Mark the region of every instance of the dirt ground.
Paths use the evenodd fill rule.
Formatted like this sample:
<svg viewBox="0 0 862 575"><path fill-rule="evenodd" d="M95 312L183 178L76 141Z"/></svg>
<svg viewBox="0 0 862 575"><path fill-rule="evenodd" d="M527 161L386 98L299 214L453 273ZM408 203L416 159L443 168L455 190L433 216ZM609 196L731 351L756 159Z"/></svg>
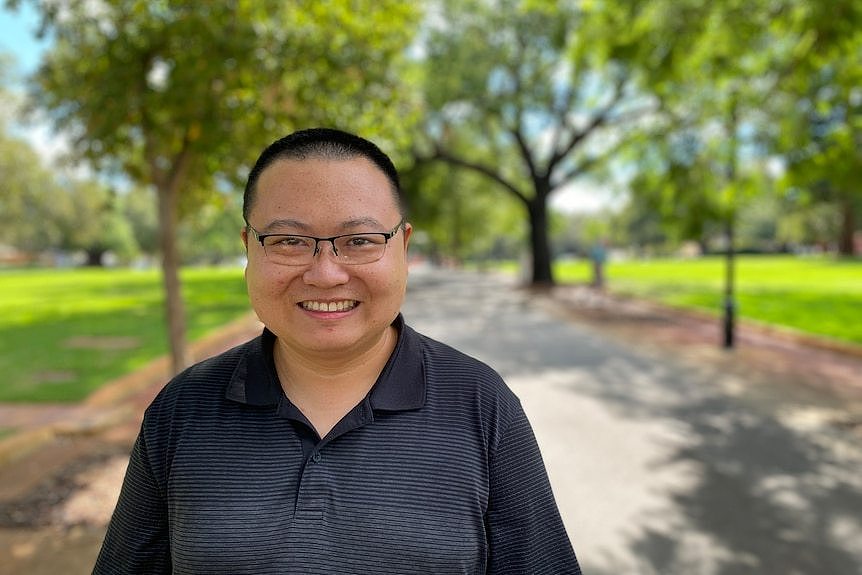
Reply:
<svg viewBox="0 0 862 575"><path fill-rule="evenodd" d="M107 410L122 405L130 415L108 425L92 427L70 426L28 453L0 464L0 575L27 573L31 575L81 574L90 573L119 491L129 452L139 427L141 413L165 380L162 371L155 370L150 374L139 375L133 392L95 401L89 406ZM677 352L692 361L705 362L751 377L780 381L839 407L828 412L832 424L852 429L862 435L862 351L816 345L802 337L742 325L738 331L738 347L731 352L720 348L721 327L717 320L681 313L641 301L620 299L585 287L571 286L536 294L536 298L576 321L635 345ZM196 350L197 358L216 353L259 333L260 325L249 321L231 327Z"/></svg>

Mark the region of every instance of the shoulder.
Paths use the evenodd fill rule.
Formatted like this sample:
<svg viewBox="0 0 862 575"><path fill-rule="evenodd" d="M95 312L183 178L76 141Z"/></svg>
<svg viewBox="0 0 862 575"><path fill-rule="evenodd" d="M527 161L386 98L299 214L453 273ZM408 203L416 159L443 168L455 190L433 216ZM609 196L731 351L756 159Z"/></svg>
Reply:
<svg viewBox="0 0 862 575"><path fill-rule="evenodd" d="M197 405L204 406L223 399L227 387L237 370L244 369L248 357L260 344L260 336L193 365L172 378L159 393L148 408L146 414L147 418L162 417L173 412L180 406L188 407Z"/></svg>
<svg viewBox="0 0 862 575"><path fill-rule="evenodd" d="M448 345L424 335L417 333L421 346L426 369L426 374L429 379L447 380L453 377L460 381L465 379L490 388L505 387L501 376L491 367L482 361Z"/></svg>
<svg viewBox="0 0 862 575"><path fill-rule="evenodd" d="M460 410L475 410L482 420L487 422L493 420L495 427L506 427L513 418L519 418L523 411L520 401L496 370L484 362L449 345L417 333L422 348L425 377L429 400L436 400L446 404L449 409Z"/></svg>

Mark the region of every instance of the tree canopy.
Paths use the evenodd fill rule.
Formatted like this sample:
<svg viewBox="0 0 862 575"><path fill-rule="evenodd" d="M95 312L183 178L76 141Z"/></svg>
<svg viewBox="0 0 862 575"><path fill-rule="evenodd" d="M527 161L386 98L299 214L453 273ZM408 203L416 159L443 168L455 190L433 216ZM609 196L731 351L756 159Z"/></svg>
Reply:
<svg viewBox="0 0 862 575"><path fill-rule="evenodd" d="M409 131L406 111L393 103L398 92L397 68L419 14L407 5L391 0L321 3L310 1L240 0L206 3L186 1L108 0L96 3L61 3L33 0L43 17L43 28L55 39L33 81L34 104L49 113L56 126L70 136L73 155L100 169L117 173L156 191L169 329L174 369L187 365L184 313L178 274L177 225L181 211L191 210L213 195L218 181L236 182L259 150L275 138L299 126L335 122L348 129L361 129L387 119Z"/></svg>

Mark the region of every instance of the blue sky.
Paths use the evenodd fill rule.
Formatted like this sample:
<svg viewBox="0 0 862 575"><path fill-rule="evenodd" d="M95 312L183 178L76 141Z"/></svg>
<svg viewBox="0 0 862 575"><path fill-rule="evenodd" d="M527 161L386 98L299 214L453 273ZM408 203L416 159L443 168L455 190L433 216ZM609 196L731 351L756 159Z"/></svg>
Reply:
<svg viewBox="0 0 862 575"><path fill-rule="evenodd" d="M39 23L39 19L29 2L22 2L19 9L12 11L5 8L5 2L0 0L0 53L13 59L11 69L4 70L4 89L22 96L25 91L25 77L35 71L48 42L35 38ZM5 126L11 133L26 140L39 151L44 160L49 164L66 149L66 142L62 135L54 134L47 122L33 119L21 123L13 117L9 125Z"/></svg>
<svg viewBox="0 0 862 575"><path fill-rule="evenodd" d="M35 36L39 21L37 16L29 3L23 2L17 10L12 11L5 8L0 9L0 52L14 57L15 66L9 79L13 87L21 81L22 77L35 69L46 42L38 40Z"/></svg>

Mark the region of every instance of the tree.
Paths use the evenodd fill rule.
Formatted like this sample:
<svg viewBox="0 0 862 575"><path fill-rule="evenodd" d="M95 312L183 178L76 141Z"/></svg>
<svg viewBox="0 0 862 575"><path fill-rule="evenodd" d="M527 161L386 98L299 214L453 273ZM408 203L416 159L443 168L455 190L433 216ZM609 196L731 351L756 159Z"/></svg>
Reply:
<svg viewBox="0 0 862 575"><path fill-rule="evenodd" d="M182 224L179 235L184 262L197 264L214 265L239 261L244 254L243 246L238 232L244 224L241 213L241 199L237 194L220 193L210 202L200 207L196 212L194 218L186 218Z"/></svg>
<svg viewBox="0 0 862 575"><path fill-rule="evenodd" d="M657 138L661 145L660 161L651 166L658 174L641 173L634 183L642 185L632 192L651 195L691 233L703 231L704 225L714 218L723 228L726 263L724 303L724 347L734 346L736 225L739 211L746 201L760 191L766 149L763 142L770 125L769 116L764 111L790 66L791 46L774 38L770 31L776 3L760 0L730 0L719 3L702 0L655 0L647 3L629 2L603 4L610 26L618 26L623 19L644 32L626 56L628 62L645 70L643 88L660 100L662 113L651 127L648 147Z"/></svg>
<svg viewBox="0 0 862 575"><path fill-rule="evenodd" d="M116 191L96 181L61 177L59 181L60 193L51 199L47 210L60 234L60 240L55 247L66 252L84 252L87 266L101 266L105 264L105 255L111 253L121 261L128 262L137 254L138 248L130 222L125 217L121 208L122 198L118 197Z"/></svg>
<svg viewBox="0 0 862 575"><path fill-rule="evenodd" d="M854 254L854 233L862 221L862 189L858 176L862 169L862 97L859 86L862 82L862 5L852 0L839 0L828 3L806 2L787 0L787 9L778 24L784 36L792 40L797 47L794 68L782 84L783 92L776 108L777 123L780 127L774 138L775 148L785 156L787 172L784 182L788 188L800 191L797 198L804 209L815 209L820 203L833 206L837 215L834 225L839 253L849 256Z"/></svg>
<svg viewBox="0 0 862 575"><path fill-rule="evenodd" d="M489 184L487 180L476 173L459 169L449 164L434 162L421 162L402 172L402 182L410 208L411 220L421 232L413 238L411 245L422 250L435 261L447 260L457 262L482 260L506 255L516 258L521 249L511 249L511 244L519 244L523 238L523 227L518 204L506 197L501 202L495 193L488 191Z"/></svg>
<svg viewBox="0 0 862 575"><path fill-rule="evenodd" d="M548 200L554 192L594 167L612 149L619 137L619 129L638 118L650 104L632 90L632 70L620 65L599 66L582 32L590 27L590 14L578 10L577 3L504 0L492 2L488 0L452 1L442 0L432 12L426 42L426 74L427 132L432 136L429 147L418 152L419 157L439 160L480 174L500 190L505 190L525 208L529 223L533 284L552 284L551 253L548 235ZM615 42L616 32L600 39L605 47Z"/></svg>
<svg viewBox="0 0 862 575"><path fill-rule="evenodd" d="M633 161L637 169L629 185L632 192L629 199L629 215L641 226L649 219L646 214L654 214L662 231L661 240L677 244L687 240L696 241L704 252L708 251L709 241L715 231L715 223L721 221L722 217L717 190L722 187L721 177L707 143L702 141L696 134L653 134L631 147L626 158Z"/></svg>
<svg viewBox="0 0 862 575"><path fill-rule="evenodd" d="M61 237L61 231L51 224L54 219L51 213L52 205L62 193L51 172L42 165L40 157L27 142L6 135L4 128L0 135L0 181L2 181L2 193L0 193L0 243L11 245L25 252L36 253L59 244Z"/></svg>
<svg viewBox="0 0 862 575"><path fill-rule="evenodd" d="M353 120L345 127L364 126L399 112L396 73L391 67L408 43L415 10L392 0L318 3L310 0L287 3L274 0L213 2L126 0L72 3L32 0L43 15L43 29L55 39L34 80L35 105L49 111L57 127L71 136L74 156L91 162L97 169L118 171L137 184L155 190L158 207L159 236L172 362L176 372L190 363L185 342L185 316L178 271L181 259L176 245L180 213L208 200L218 180L237 182L255 153L287 128L309 122Z"/></svg>
<svg viewBox="0 0 862 575"><path fill-rule="evenodd" d="M86 252L90 265L101 265L103 255L109 251L128 257L136 250L135 242L110 190L94 181L73 177L61 166L53 166L26 141L9 135L10 118L15 111L14 106L3 110L0 119L0 179L3 183L3 192L0 196L0 241L32 254L53 250ZM7 66L0 58L0 78ZM12 95L4 94L6 103L16 100Z"/></svg>

